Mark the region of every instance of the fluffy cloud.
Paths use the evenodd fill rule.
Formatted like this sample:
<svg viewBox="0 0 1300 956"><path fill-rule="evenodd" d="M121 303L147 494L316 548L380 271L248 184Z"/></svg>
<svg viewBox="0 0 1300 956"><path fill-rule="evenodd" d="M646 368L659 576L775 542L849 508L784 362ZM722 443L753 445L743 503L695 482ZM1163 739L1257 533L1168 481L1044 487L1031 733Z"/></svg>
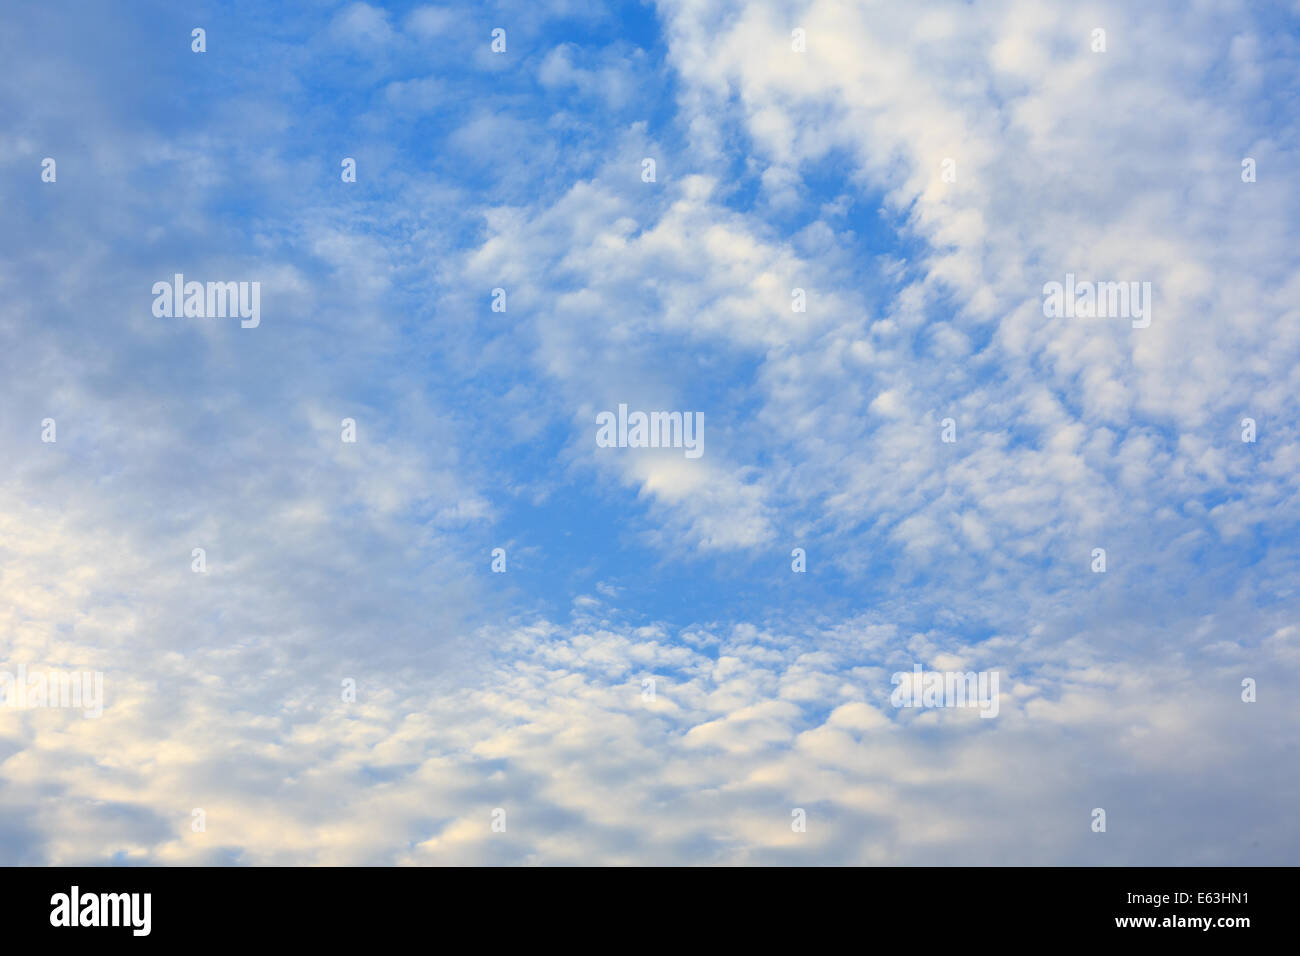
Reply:
<svg viewBox="0 0 1300 956"><path fill-rule="evenodd" d="M495 59L467 10L423 6L400 18L360 2L302 14L272 35L215 21L203 58L180 46L152 80L118 72L123 57L20 13L3 39L1 199L17 226L0 236L0 494L0 665L104 672L105 715L0 708L0 861L24 863L1281 863L1294 858L1296 618L1297 316L1292 52L1270 16L1243 8L885 4L736 4L663 2L651 35L578 42L609 25L595 6L560 4L499 11L512 51ZM147 289L172 274L263 282L263 326L152 318ZM706 455L595 447L595 413L618 406L703 411ZM1065 275L1153 283L1152 324L1044 317L1042 286ZM914 667L1000 673L999 715L891 706L891 675ZM120 25L123 50L157 51L161 11ZM358 183L339 182L341 157L358 157ZM38 181L44 155L59 158L58 183ZM1095 806L1108 809L1107 835L1087 829ZM509 552L506 575L488 570L495 546ZM339 441L342 418L358 421L358 443ZM808 573L790 572L792 548L807 549ZM1258 420L1258 442L1240 441L1241 418ZM40 442L43 418L58 420L58 443ZM1092 548L1107 548L1107 573L1090 571ZM190 571L193 547L207 549L207 573ZM1242 679L1258 681L1258 703L1241 701Z"/></svg>

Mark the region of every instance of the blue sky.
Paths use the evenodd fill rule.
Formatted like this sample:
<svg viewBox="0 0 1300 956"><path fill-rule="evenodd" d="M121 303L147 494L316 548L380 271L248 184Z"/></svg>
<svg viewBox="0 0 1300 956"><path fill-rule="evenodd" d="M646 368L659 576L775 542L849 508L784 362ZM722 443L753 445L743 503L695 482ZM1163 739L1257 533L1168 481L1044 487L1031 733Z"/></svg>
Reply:
<svg viewBox="0 0 1300 956"><path fill-rule="evenodd" d="M99 720L56 709L0 712L0 863L1032 863L1279 863L1296 861L1297 602L1300 334L1296 167L1297 6L1141 4L677 3L44 5L6 10L1 34L0 269L0 666L103 671L108 701ZM1000 714L892 708L890 674L914 667L1002 674ZM618 408L702 412L706 452L596 447L596 413ZM260 282L262 322L154 316L152 285L179 272L191 280ZM1045 317L1042 286L1065 277L1152 283L1152 321ZM791 808L808 810L808 832L790 830Z"/></svg>

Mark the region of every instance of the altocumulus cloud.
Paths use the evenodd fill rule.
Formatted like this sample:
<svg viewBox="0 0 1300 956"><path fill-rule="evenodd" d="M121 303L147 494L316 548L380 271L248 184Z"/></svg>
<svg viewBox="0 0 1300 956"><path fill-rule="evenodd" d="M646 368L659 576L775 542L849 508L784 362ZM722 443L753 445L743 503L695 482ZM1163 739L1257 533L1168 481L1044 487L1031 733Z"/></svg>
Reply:
<svg viewBox="0 0 1300 956"><path fill-rule="evenodd" d="M1294 860L1300 630L1296 619L1300 271L1296 267L1294 11L1237 5L903 4L663 2L652 8L527 4L492 9L351 3L196 14L172 8L16 10L2 38L0 194L10 225L0 236L0 669L11 663L105 674L103 717L50 708L0 712L0 863L1280 863ZM595 414L618 406L703 412L705 455L596 447ZM153 316L151 286L174 275L261 283L261 324ZM1152 283L1152 323L1045 317L1042 287L1067 276ZM997 719L966 709L892 707L890 675L917 667L1001 675ZM189 51L197 20L206 20L207 52ZM1091 808L1107 808L1107 834L1089 831Z"/></svg>

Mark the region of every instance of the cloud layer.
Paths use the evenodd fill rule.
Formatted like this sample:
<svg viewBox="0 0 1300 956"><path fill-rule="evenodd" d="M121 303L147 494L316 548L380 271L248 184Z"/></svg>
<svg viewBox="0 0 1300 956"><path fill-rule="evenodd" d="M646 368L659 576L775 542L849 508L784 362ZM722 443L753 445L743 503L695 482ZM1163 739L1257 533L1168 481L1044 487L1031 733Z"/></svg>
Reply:
<svg viewBox="0 0 1300 956"><path fill-rule="evenodd" d="M105 715L0 707L0 863L418 864L1237 864L1295 862L1297 618L1299 350L1294 7L996 3L984 5L668 2L649 8L571 3L470 8L344 3L277 11L17 11L3 38L0 260L0 666L104 672ZM596 446L595 414L618 406L703 412L705 455ZM179 272L197 280L260 281L263 323L153 317L150 286ZM1044 316L1043 285L1068 275L1152 283L1152 323ZM1000 672L999 714L892 707L890 675L923 668ZM206 25L207 53L189 51L193 26Z"/></svg>

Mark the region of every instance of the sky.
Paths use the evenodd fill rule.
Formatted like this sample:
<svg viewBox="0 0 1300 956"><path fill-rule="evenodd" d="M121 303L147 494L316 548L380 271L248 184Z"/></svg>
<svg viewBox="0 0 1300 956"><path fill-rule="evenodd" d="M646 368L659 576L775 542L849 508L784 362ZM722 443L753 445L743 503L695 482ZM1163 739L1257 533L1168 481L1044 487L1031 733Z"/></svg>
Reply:
<svg viewBox="0 0 1300 956"><path fill-rule="evenodd" d="M1300 3L949 2L361 3L45 3L0 15L0 672L102 673L102 716L67 707L0 706L0 865L1278 865L1300 860L1300 490L1300 190L1296 180ZM675 448L601 447L596 416L620 407L703 415L699 458ZM892 676L915 669L1000 675L996 718L969 707L895 707ZM156 314L154 286L180 273L189 281L259 283L260 320ZM1048 315L1045 285L1077 281L1149 283L1149 325L1127 316Z"/></svg>

